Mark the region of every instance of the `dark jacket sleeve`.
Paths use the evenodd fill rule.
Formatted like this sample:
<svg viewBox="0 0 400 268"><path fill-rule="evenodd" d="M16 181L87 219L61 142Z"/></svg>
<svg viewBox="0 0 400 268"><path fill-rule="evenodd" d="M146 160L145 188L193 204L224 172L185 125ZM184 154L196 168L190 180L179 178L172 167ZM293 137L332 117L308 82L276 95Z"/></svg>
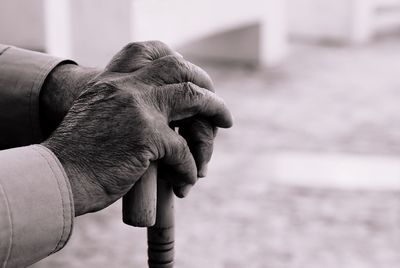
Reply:
<svg viewBox="0 0 400 268"><path fill-rule="evenodd" d="M3 45L0 44L0 150L10 148L17 147L42 142L42 137L39 119L39 96L41 88L46 78L53 68L65 60L45 54Z"/></svg>

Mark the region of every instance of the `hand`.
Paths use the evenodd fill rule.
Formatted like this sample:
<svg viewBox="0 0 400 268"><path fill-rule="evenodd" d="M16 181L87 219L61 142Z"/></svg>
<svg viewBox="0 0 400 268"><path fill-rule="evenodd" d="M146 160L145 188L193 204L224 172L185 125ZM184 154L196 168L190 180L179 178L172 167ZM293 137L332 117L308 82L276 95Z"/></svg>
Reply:
<svg viewBox="0 0 400 268"><path fill-rule="evenodd" d="M139 61L125 61L126 57L119 57L141 46L136 44L126 48L113 59L104 72L97 76L96 81L79 96L59 127L49 139L43 144L55 153L62 163L71 182L77 215L99 210L107 206L125 194L142 175L152 161L158 160L170 169L174 174L172 183L176 194L182 196L182 189L187 185L193 185L197 179L197 170L195 161L185 140L170 128L169 124L176 124L194 116L206 119L212 127L230 127L232 123L230 113L221 99L213 93L196 85L209 80L204 71L175 55L163 56L167 54L156 50L158 56Z"/></svg>
<svg viewBox="0 0 400 268"><path fill-rule="evenodd" d="M69 110L76 99L88 85L90 81L95 81L96 77L103 71L98 69L79 66L71 63L58 65L49 75L46 80L41 91L40 98L40 114L41 128L45 140L56 129ZM179 127L179 132L186 140L195 160L198 170L198 177L205 177L207 172L207 164L211 158L214 139L217 133L217 128L213 127L208 121L203 118L196 117L184 122L177 122L175 126ZM125 73L134 71L143 67L154 60L161 57L171 55L180 56L160 41L149 41L147 42L133 43L129 44L114 57L108 66L108 71ZM214 92L214 87L210 78L205 72L193 65L188 63L186 67L189 69L188 74L192 71L201 73L201 75L187 77L188 80L204 88ZM170 69L167 72L175 72L178 70ZM160 166L161 171L164 166Z"/></svg>

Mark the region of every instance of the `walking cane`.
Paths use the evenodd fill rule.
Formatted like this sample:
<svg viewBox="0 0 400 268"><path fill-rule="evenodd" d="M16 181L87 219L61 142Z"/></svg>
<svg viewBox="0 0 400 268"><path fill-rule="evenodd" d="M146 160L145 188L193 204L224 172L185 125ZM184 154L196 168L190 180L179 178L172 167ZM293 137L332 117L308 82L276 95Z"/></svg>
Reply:
<svg viewBox="0 0 400 268"><path fill-rule="evenodd" d="M123 222L129 225L139 227L148 227L147 231L148 249L148 262L149 268L172 268L174 256L174 214L173 193L171 185L164 180L157 180L157 165L154 161L143 176L123 198Z"/></svg>

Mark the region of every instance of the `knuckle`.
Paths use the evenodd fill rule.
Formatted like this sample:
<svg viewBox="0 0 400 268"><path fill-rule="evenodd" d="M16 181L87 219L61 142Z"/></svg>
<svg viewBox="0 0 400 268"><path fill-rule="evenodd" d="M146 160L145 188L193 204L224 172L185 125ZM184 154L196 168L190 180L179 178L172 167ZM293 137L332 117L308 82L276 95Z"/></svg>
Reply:
<svg viewBox="0 0 400 268"><path fill-rule="evenodd" d="M166 64L169 68L184 69L188 69L188 66L185 60L182 58L176 55L169 55L163 58L164 64Z"/></svg>
<svg viewBox="0 0 400 268"><path fill-rule="evenodd" d="M145 42L148 46L156 48L157 49L169 49L168 44L167 46L164 42L157 40L152 40L144 42L144 44Z"/></svg>
<svg viewBox="0 0 400 268"><path fill-rule="evenodd" d="M190 77L192 76L191 72L190 67L187 61L180 57L174 54L171 54L158 58L153 66L154 69L157 70L158 75L166 82L171 83L179 83L185 81L191 81Z"/></svg>
<svg viewBox="0 0 400 268"><path fill-rule="evenodd" d="M177 135L174 135L175 137L172 142L172 151L171 153L175 155L179 155L181 157L179 158L184 158L188 153L188 145L185 139Z"/></svg>
<svg viewBox="0 0 400 268"><path fill-rule="evenodd" d="M99 80L92 88L92 92L93 90L96 96L92 101L99 100L103 100L100 102L104 105L114 105L119 107L114 108L119 111L129 107L131 109L135 107L137 102L141 100L130 91L120 87L116 81L104 80Z"/></svg>
<svg viewBox="0 0 400 268"><path fill-rule="evenodd" d="M145 42L131 42L126 45L125 46L122 50L123 51L125 51L129 53L138 53L143 51L146 47Z"/></svg>
<svg viewBox="0 0 400 268"><path fill-rule="evenodd" d="M111 94L119 93L120 90L119 87L115 86L113 82L109 81L101 80L97 82L96 82L91 89L93 91L97 93L97 94L108 93L113 93Z"/></svg>
<svg viewBox="0 0 400 268"><path fill-rule="evenodd" d="M157 40L154 40L145 42L143 43L146 45L149 56L152 59L150 60L155 60L171 55L175 54L174 52L169 46L162 42Z"/></svg>
<svg viewBox="0 0 400 268"><path fill-rule="evenodd" d="M187 141L183 138L180 136L176 136L178 137L177 141L177 145L186 153L188 153L189 149Z"/></svg>
<svg viewBox="0 0 400 268"><path fill-rule="evenodd" d="M185 100L190 101L188 100L194 101L198 100L204 97L205 93L200 90L191 82L185 82L183 83L182 92L179 94L182 94Z"/></svg>

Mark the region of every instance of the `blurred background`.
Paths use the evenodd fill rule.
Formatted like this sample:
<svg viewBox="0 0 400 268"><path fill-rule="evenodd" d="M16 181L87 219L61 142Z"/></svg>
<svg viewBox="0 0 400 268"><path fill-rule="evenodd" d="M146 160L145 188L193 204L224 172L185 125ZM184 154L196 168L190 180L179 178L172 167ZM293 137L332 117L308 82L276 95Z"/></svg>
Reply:
<svg viewBox="0 0 400 268"><path fill-rule="evenodd" d="M363 268L400 268L400 0L249 0L245 1L211 0L0 0L0 42L73 59L82 65L101 67L128 42L155 39L163 41L209 72L215 82L217 91L227 102L236 118L233 129L220 131L207 178L200 180L195 190L184 200L176 200L176 268L183 268L318 268L322 267ZM36 268L65 267L146 267L146 230L123 225L121 218L121 202L117 203L102 211L77 218L73 235L68 245L60 252L32 266Z"/></svg>

